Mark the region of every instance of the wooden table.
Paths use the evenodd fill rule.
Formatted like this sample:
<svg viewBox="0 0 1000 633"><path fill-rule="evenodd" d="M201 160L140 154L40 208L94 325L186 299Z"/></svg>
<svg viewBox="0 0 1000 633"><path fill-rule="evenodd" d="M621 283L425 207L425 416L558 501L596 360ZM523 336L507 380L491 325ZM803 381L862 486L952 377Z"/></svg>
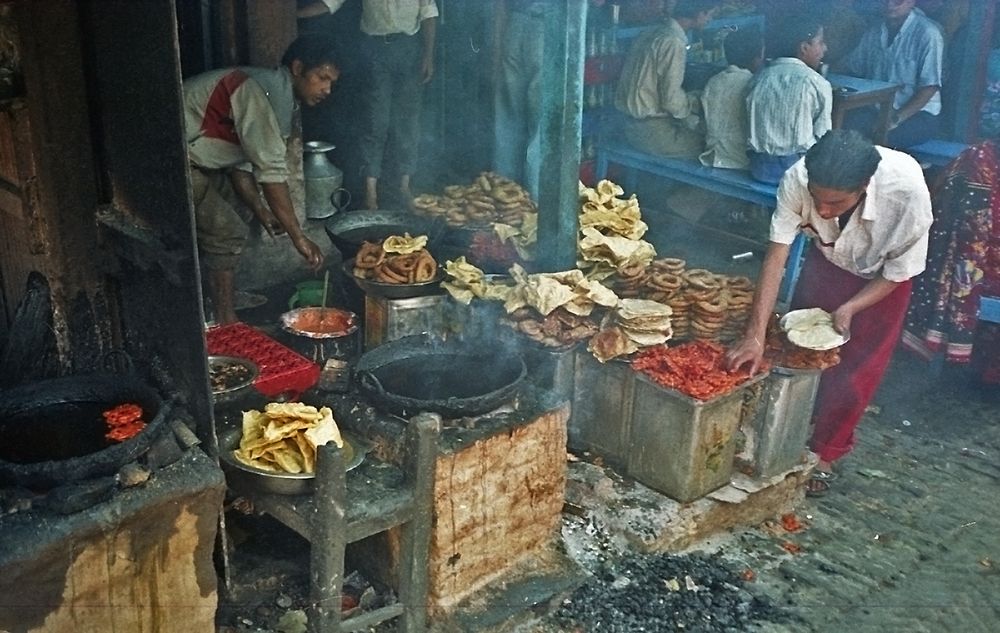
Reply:
<svg viewBox="0 0 1000 633"><path fill-rule="evenodd" d="M875 143L884 144L888 128L888 118L891 111L894 97L899 84L885 82L831 73L826 76L832 86L834 99L832 113L832 127L836 129L842 127L845 112L851 109L879 105L879 116L873 139Z"/></svg>

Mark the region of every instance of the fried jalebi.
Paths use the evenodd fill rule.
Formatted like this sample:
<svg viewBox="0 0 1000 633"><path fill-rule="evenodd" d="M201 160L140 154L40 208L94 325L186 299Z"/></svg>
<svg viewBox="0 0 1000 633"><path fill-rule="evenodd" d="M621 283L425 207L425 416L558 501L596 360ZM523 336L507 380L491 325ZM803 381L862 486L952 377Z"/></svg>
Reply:
<svg viewBox="0 0 1000 633"><path fill-rule="evenodd" d="M413 269L413 282L418 283L429 281L434 278L437 272L437 264L428 251L424 250L419 253Z"/></svg>
<svg viewBox="0 0 1000 633"><path fill-rule="evenodd" d="M374 268L383 262L386 256L381 244L365 241L361 246L355 258L355 268L370 269Z"/></svg>

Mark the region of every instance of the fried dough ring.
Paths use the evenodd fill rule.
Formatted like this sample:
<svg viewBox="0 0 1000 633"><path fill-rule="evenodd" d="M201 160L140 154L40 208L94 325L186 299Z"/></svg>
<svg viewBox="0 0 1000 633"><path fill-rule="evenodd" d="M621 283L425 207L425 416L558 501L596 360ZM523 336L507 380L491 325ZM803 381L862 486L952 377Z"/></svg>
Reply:
<svg viewBox="0 0 1000 633"><path fill-rule="evenodd" d="M669 272L653 272L647 284L657 289L672 292L678 290L683 284L683 280L679 275Z"/></svg>
<svg viewBox="0 0 1000 633"><path fill-rule="evenodd" d="M408 282L408 277L405 275L400 275L392 270L385 264L374 269L374 279L380 282L394 284L404 284Z"/></svg>
<svg viewBox="0 0 1000 633"><path fill-rule="evenodd" d="M522 190L520 186L515 183L505 183L494 188L492 192L493 197L498 201L502 203L512 203L522 198Z"/></svg>
<svg viewBox="0 0 1000 633"><path fill-rule="evenodd" d="M409 253L411 254L398 255L388 258L385 263L385 267L397 274L408 278L410 272L413 270L417 262L418 257L418 253Z"/></svg>
<svg viewBox="0 0 1000 633"><path fill-rule="evenodd" d="M437 263L427 250L423 250L419 252L413 271L414 275L414 281L418 283L430 280L434 278L437 272Z"/></svg>
<svg viewBox="0 0 1000 633"><path fill-rule="evenodd" d="M715 315L723 313L727 307L726 301L722 297L718 297L711 300L706 300L700 301L695 304L698 311L706 313L709 315Z"/></svg>
<svg viewBox="0 0 1000 633"><path fill-rule="evenodd" d="M359 249L355 259L355 266L364 269L372 269L379 265L385 260L386 254L381 244L365 241Z"/></svg>
<svg viewBox="0 0 1000 633"><path fill-rule="evenodd" d="M726 283L727 287L731 289L749 291L753 290L753 282L748 277L742 276L737 276L733 277L729 277Z"/></svg>

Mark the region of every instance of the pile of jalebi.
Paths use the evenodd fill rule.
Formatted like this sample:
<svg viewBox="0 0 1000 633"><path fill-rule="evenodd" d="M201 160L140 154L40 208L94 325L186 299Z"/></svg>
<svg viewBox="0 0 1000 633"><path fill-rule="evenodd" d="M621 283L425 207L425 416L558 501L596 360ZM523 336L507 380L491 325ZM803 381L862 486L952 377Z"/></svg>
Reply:
<svg viewBox="0 0 1000 633"><path fill-rule="evenodd" d="M136 435L145 428L146 424L142 419L143 413L142 409L138 404L130 403L124 403L107 410L102 413L106 423L107 431L105 435L106 439L118 442L122 442Z"/></svg>
<svg viewBox="0 0 1000 633"><path fill-rule="evenodd" d="M724 365L725 348L716 342L706 341L693 341L670 349L664 345L647 348L637 353L631 361L631 366L662 386L673 389L699 400L707 400L729 392L751 377L748 371L742 369L732 372L727 371ZM767 367L762 367L759 371L766 371Z"/></svg>

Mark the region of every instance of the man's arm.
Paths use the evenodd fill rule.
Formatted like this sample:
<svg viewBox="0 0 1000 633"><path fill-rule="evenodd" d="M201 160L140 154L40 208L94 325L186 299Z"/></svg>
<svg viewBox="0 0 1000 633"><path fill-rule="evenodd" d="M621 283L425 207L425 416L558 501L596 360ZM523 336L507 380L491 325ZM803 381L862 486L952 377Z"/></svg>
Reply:
<svg viewBox="0 0 1000 633"><path fill-rule="evenodd" d="M251 173L237 168L229 170L229 179L235 192L243 203L252 211L267 233L274 236L283 228L260 197L260 192L257 187L256 181Z"/></svg>
<svg viewBox="0 0 1000 633"><path fill-rule="evenodd" d="M323 253L319 247L305 236L296 217L287 182L267 183L261 185L267 203L274 215L289 235L295 247L315 272L322 267L324 259Z"/></svg>
<svg viewBox="0 0 1000 633"><path fill-rule="evenodd" d="M838 308L832 314L834 328L839 332L845 334L849 333L851 321L854 315L882 300L894 291L902 282L895 282L887 280L882 277L877 277L868 282L861 290Z"/></svg>
<svg viewBox="0 0 1000 633"><path fill-rule="evenodd" d="M890 114L890 129L894 128L907 119L920 111L939 90L939 86L933 85L929 86L923 86L916 90L912 98L903 105L900 109L895 111Z"/></svg>
<svg viewBox="0 0 1000 633"><path fill-rule="evenodd" d="M763 262L752 304L751 313L743 338L726 353L726 365L731 372L749 363L751 373L755 373L762 360L768 323L774 310L781 280L790 249L790 245L771 241Z"/></svg>

